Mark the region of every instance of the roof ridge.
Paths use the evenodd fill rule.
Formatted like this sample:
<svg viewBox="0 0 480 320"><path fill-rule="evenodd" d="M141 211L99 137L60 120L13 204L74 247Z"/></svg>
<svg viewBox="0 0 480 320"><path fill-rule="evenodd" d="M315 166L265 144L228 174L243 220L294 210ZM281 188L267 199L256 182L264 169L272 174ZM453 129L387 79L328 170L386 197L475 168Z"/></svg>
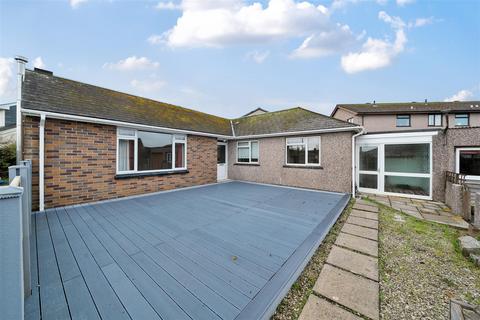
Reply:
<svg viewBox="0 0 480 320"><path fill-rule="evenodd" d="M248 116L249 119L250 118L262 116L270 115L274 113L278 113L288 111L295 109L301 109L301 107L293 107L284 109L281 110L271 111L264 113L261 114ZM234 118L230 120L237 120L245 118L247 118L247 117L243 116L242 117Z"/></svg>
<svg viewBox="0 0 480 320"><path fill-rule="evenodd" d="M351 126L359 126L359 125L352 123L350 123L350 122L335 118L334 117L323 114L322 113L307 109L308 108L301 107L297 107L303 110L329 119L334 120L338 122L347 124Z"/></svg>
<svg viewBox="0 0 480 320"><path fill-rule="evenodd" d="M104 87L83 82L59 76L52 74L53 75L48 75L34 71L34 70L27 69L25 70L35 74L48 77L52 77L79 84L83 86L87 86L97 88L103 90L128 96L135 98L139 98L154 102L163 104L167 106L172 107L180 108L185 110L203 114L226 120L230 120L230 119L223 117L204 112L189 108L169 103L156 100L149 98L120 91Z"/></svg>

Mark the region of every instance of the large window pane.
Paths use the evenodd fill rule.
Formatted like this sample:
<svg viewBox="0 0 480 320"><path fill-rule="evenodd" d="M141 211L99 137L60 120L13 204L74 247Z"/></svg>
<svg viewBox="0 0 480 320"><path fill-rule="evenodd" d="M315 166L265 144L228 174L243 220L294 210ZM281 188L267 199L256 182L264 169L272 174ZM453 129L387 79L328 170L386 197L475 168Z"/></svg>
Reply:
<svg viewBox="0 0 480 320"><path fill-rule="evenodd" d="M121 171L130 171L134 170L134 141L132 140L119 140L119 152L118 156L119 156L118 166L119 166L118 170Z"/></svg>
<svg viewBox="0 0 480 320"><path fill-rule="evenodd" d="M430 184L430 178L414 177L386 176L385 176L385 192L399 193L406 194L416 195L429 196Z"/></svg>
<svg viewBox="0 0 480 320"><path fill-rule="evenodd" d="M250 151L248 147L238 147L237 152L238 158L238 162L249 162L250 154L249 156Z"/></svg>
<svg viewBox="0 0 480 320"><path fill-rule="evenodd" d="M359 177L359 187L364 188L377 189L378 180L377 175L373 174L360 174Z"/></svg>
<svg viewBox="0 0 480 320"><path fill-rule="evenodd" d="M410 125L410 115L397 115L396 124L397 127L409 127Z"/></svg>
<svg viewBox="0 0 480 320"><path fill-rule="evenodd" d="M469 114L459 114L455 115L455 126L468 126L469 124Z"/></svg>
<svg viewBox="0 0 480 320"><path fill-rule="evenodd" d="M359 162L360 170L367 171L377 171L378 167L378 147L374 146L360 146L360 153Z"/></svg>
<svg viewBox="0 0 480 320"><path fill-rule="evenodd" d="M175 146L175 168L184 168L185 166L185 144L183 143L176 143Z"/></svg>
<svg viewBox="0 0 480 320"><path fill-rule="evenodd" d="M430 149L429 144L404 144L402 145L385 145L385 171L388 172L417 173L430 173Z"/></svg>
<svg viewBox="0 0 480 320"><path fill-rule="evenodd" d="M461 174L470 175L479 175L480 177L480 150L461 150L460 153L459 166L459 170Z"/></svg>
<svg viewBox="0 0 480 320"><path fill-rule="evenodd" d="M319 164L320 162L320 144L319 137L309 137L307 141L308 149L308 163L311 164Z"/></svg>
<svg viewBox="0 0 480 320"><path fill-rule="evenodd" d="M172 169L172 134L167 134L138 131L138 171L165 169Z"/></svg>
<svg viewBox="0 0 480 320"><path fill-rule="evenodd" d="M287 146L287 163L290 164L305 164L305 147L302 145L293 145L291 146Z"/></svg>
<svg viewBox="0 0 480 320"><path fill-rule="evenodd" d="M258 162L259 158L259 149L258 142L254 141L256 142L251 142L251 162Z"/></svg>

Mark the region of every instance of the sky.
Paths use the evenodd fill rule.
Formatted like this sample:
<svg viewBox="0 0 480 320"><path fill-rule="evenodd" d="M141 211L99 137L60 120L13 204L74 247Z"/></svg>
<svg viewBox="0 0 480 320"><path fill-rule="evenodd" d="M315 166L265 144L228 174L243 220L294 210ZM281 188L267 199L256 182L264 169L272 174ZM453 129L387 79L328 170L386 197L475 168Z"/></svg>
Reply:
<svg viewBox="0 0 480 320"><path fill-rule="evenodd" d="M28 68L37 67L53 71L55 75L231 118L238 117L258 107L271 111L300 106L329 115L337 103L433 101L462 100L480 100L480 0L436 0L432 1L410 0L264 0L167 0L157 1L87 0L0 0L0 103L14 101L16 69L13 58L19 54L29 59Z"/></svg>

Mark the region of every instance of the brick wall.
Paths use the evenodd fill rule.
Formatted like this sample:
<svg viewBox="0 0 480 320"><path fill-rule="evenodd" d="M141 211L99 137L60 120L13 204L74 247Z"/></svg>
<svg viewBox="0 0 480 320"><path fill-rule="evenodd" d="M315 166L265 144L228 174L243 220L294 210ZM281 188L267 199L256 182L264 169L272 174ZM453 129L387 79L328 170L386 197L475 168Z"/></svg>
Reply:
<svg viewBox="0 0 480 320"><path fill-rule="evenodd" d="M45 128L45 208L56 207L115 198L216 182L217 171L216 160L217 152L216 139L205 137L188 135L187 140L187 157L188 173L120 179L115 179L116 167L116 127L79 122L51 119L47 118ZM39 118L31 117L25 117L23 126L24 136L24 159L32 159L33 165L33 192L32 199L34 210L38 210L38 132Z"/></svg>

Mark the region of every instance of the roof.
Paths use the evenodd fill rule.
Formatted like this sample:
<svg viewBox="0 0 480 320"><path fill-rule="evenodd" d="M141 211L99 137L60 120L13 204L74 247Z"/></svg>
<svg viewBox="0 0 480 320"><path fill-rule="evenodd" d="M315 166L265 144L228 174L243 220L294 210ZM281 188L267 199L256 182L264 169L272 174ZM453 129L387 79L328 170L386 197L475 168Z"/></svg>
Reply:
<svg viewBox="0 0 480 320"><path fill-rule="evenodd" d="M269 111L262 108L257 108L253 110L242 116L243 117L251 116L252 115L261 114L269 112Z"/></svg>
<svg viewBox="0 0 480 320"><path fill-rule="evenodd" d="M3 110L9 110L11 107L16 105L16 102L11 102L13 103L6 103L0 104L0 109Z"/></svg>
<svg viewBox="0 0 480 320"><path fill-rule="evenodd" d="M324 129L353 128L358 127L357 125L323 115L300 107L289 109L240 118L232 120L236 136L263 135L263 134L284 133Z"/></svg>
<svg viewBox="0 0 480 320"><path fill-rule="evenodd" d="M51 72L35 69L37 70L26 70L25 78L22 88L22 108L27 109L108 120L175 129L185 130L224 136L238 136L296 132L301 131L343 128L351 128L355 130L356 125L333 118L301 108L295 108L259 114L253 114L232 120L177 106L103 88L55 76ZM267 110L258 107L254 112Z"/></svg>
<svg viewBox="0 0 480 320"><path fill-rule="evenodd" d="M232 135L230 120L224 118L177 106L103 88L51 75L43 72L26 70L25 78L22 89L22 108L73 115L112 120L139 124L223 135Z"/></svg>
<svg viewBox="0 0 480 320"><path fill-rule="evenodd" d="M480 112L480 101L456 101L452 102L419 102L397 103L382 103L348 104L338 104L332 112L332 117L339 107L359 114L379 114L402 113L420 113L443 112Z"/></svg>

